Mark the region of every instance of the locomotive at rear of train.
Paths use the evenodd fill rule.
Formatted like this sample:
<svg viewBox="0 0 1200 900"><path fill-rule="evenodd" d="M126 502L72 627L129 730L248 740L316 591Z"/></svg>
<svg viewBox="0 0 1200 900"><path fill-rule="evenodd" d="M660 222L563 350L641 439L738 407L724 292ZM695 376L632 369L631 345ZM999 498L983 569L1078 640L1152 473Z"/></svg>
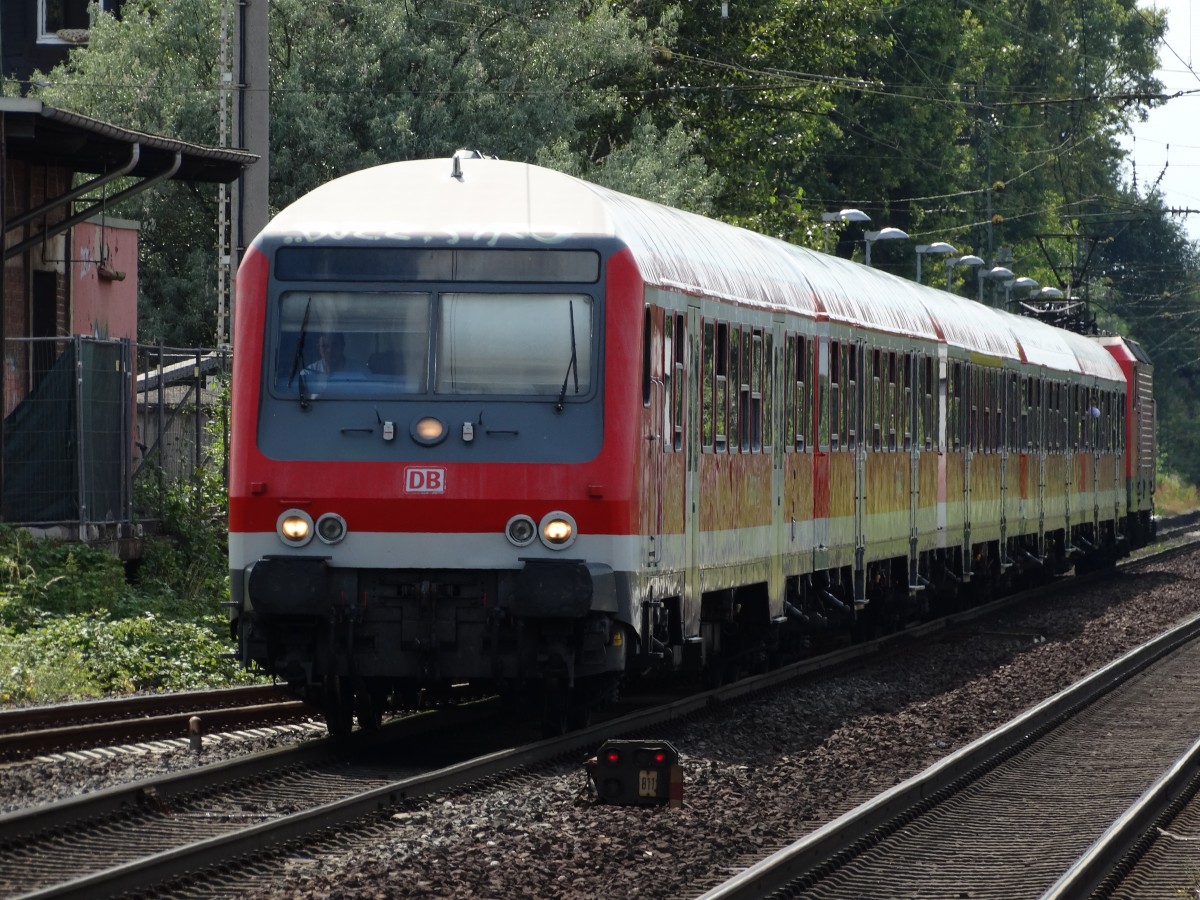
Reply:
<svg viewBox="0 0 1200 900"><path fill-rule="evenodd" d="M838 259L522 164L474 158L395 163L337 178L288 207L257 237L238 271L230 489L231 626L245 664L276 675L324 704L333 731L377 724L385 697L448 693L457 685L538 699L551 726L582 718L633 673L684 668L716 676L800 654L821 637L883 630L1025 578L1111 562L1153 535L1154 441L1152 366L1136 344L1122 338L1087 338Z"/></svg>

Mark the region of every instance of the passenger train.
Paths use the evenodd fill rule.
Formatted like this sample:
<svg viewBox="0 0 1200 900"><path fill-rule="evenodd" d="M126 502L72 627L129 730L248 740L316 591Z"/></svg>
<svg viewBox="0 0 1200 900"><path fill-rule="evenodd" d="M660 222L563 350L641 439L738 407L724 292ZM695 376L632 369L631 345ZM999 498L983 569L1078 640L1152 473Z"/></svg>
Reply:
<svg viewBox="0 0 1200 900"><path fill-rule="evenodd" d="M581 722L629 676L680 669L715 679L798 656L815 643L876 633L1038 577L1110 563L1153 536L1155 428L1151 361L1130 339L1075 334L838 258L622 194L534 165L457 155L453 158L388 164L335 179L282 210L249 247L237 276L229 524L232 626L243 664L280 677L323 705L333 733L377 726L387 697L447 696L455 685L539 701L550 730Z"/></svg>

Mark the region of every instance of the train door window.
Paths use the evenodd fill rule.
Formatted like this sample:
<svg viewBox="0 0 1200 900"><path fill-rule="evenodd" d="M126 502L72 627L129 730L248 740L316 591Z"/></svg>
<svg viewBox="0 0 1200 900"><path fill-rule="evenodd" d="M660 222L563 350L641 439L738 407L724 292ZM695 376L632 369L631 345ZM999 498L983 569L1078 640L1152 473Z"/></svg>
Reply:
<svg viewBox="0 0 1200 900"><path fill-rule="evenodd" d="M828 451L830 446L829 414L830 383L827 354L822 367L819 355L817 361L817 371L818 387L815 398L818 405L816 412L818 448L823 451ZM826 345L826 354L828 351L828 345Z"/></svg>
<svg viewBox="0 0 1200 900"><path fill-rule="evenodd" d="M961 398L965 411L965 427L966 431L965 442L966 449L973 451L977 449L976 436L977 408L978 393L973 382L975 371L975 366L967 366L963 383L966 389L966 395Z"/></svg>
<svg viewBox="0 0 1200 900"><path fill-rule="evenodd" d="M1126 440L1126 428L1127 414L1126 399L1123 395L1117 394L1117 410L1115 426L1115 447L1119 452L1123 453L1127 451Z"/></svg>
<svg viewBox="0 0 1200 900"><path fill-rule="evenodd" d="M1058 452L1062 450L1062 428L1063 424L1062 417L1062 384L1058 382L1051 382L1052 401L1051 405L1052 415L1052 424L1051 447L1053 451Z"/></svg>
<svg viewBox="0 0 1200 900"><path fill-rule="evenodd" d="M795 452L796 447L796 432L797 406L799 399L797 388L797 348L798 336L786 333L785 338L783 373L783 382L784 386L782 415L784 440L783 447L785 453Z"/></svg>
<svg viewBox="0 0 1200 900"><path fill-rule="evenodd" d="M744 390L746 401L743 423L743 430L746 438L743 442L743 449L755 452L761 451L763 444L762 432L763 426L763 384L764 344L761 329L745 332L745 353L750 371Z"/></svg>
<svg viewBox="0 0 1200 900"><path fill-rule="evenodd" d="M845 446L852 451L857 449L857 438L860 431L858 393L857 394L858 380L859 349L857 345L848 342L843 345L845 362L843 382L845 386L844 392L843 420L846 437Z"/></svg>
<svg viewBox="0 0 1200 900"><path fill-rule="evenodd" d="M652 386L652 317L651 308L647 306L644 312L642 356L642 398L644 407L649 408L651 400Z"/></svg>
<svg viewBox="0 0 1200 900"><path fill-rule="evenodd" d="M673 351L670 355L672 374L671 388L672 400L672 413L671 424L673 435L672 447L676 451L681 451L683 447L684 432L685 390L686 386L685 369L687 339L686 330L686 317L681 313L675 315L673 342Z"/></svg>
<svg viewBox="0 0 1200 900"><path fill-rule="evenodd" d="M913 384L913 354L906 352L902 358L903 371L901 409L901 429L903 437L903 450L911 451L913 443L913 430L912 423L916 416L913 406L914 399Z"/></svg>
<svg viewBox="0 0 1200 900"><path fill-rule="evenodd" d="M798 336L796 350L795 405L797 420L794 434L795 448L802 452L808 449L810 443L808 439L811 429L811 420L808 399L807 385L811 384L811 342L803 336Z"/></svg>
<svg viewBox="0 0 1200 900"><path fill-rule="evenodd" d="M775 446L774 394L773 389L775 381L774 375L775 365L775 360L773 352L773 335L767 331L762 338L763 356L761 394L761 413L759 417L762 431L762 443L765 450Z"/></svg>
<svg viewBox="0 0 1200 900"><path fill-rule="evenodd" d="M869 394L869 412L872 429L872 437L871 448L876 451L882 450L882 417L881 390L882 356L881 351L875 349L871 355L871 371L868 376Z"/></svg>
<svg viewBox="0 0 1200 900"><path fill-rule="evenodd" d="M730 358L729 354L730 342L729 326L725 323L718 323L717 328L716 355L716 383L715 402L716 412L715 419L716 425L715 448L716 452L726 452L729 448L729 420L728 387Z"/></svg>
<svg viewBox="0 0 1200 900"><path fill-rule="evenodd" d="M841 449L841 440L842 418L843 412L841 394L841 342L831 340L830 345L829 379L830 383L829 393L830 417L829 421L830 437L830 447L833 452Z"/></svg>
<svg viewBox="0 0 1200 900"><path fill-rule="evenodd" d="M899 411L897 392L897 355L890 351L887 355L887 378L885 402L885 412L888 438L887 449L894 452L897 448L897 438Z"/></svg>
<svg viewBox="0 0 1200 900"><path fill-rule="evenodd" d="M1023 393L1021 389L1021 381L1017 373L1010 373L1008 377L1008 386L1007 407L1008 413L1006 425L1005 446L1010 452L1016 450L1020 433L1020 427Z"/></svg>
<svg viewBox="0 0 1200 900"><path fill-rule="evenodd" d="M742 349L742 334L740 328L732 327L729 330L729 360L727 405L728 423L728 449L730 453L740 451L742 444L740 406L743 382L745 378L746 363Z"/></svg>
<svg viewBox="0 0 1200 900"><path fill-rule="evenodd" d="M1070 399L1070 418L1067 420L1071 426L1068 435L1070 450L1080 450L1086 448L1088 427L1087 416L1087 404L1084 400L1084 386L1077 384L1072 384L1067 392Z"/></svg>
<svg viewBox="0 0 1200 900"><path fill-rule="evenodd" d="M662 434L662 451L667 452L673 449L674 443L671 438L672 426L674 419L674 366L672 361L674 357L674 312L669 310L662 313L662 329L661 358L655 360L662 368L662 383L658 386L662 393L662 408L658 411L662 418L659 426ZM653 370L650 375L653 381L654 375Z"/></svg>
<svg viewBox="0 0 1200 900"><path fill-rule="evenodd" d="M951 367L951 376L948 383L948 406L949 412L947 434L948 441L952 441L952 450L958 453L962 448L962 439L964 428L962 411L963 369L963 363L955 361Z"/></svg>
<svg viewBox="0 0 1200 900"><path fill-rule="evenodd" d="M1047 416L1045 408L1047 397L1045 380L1039 377L1033 380L1033 400L1030 410L1030 415L1032 439L1032 447L1039 452L1045 452L1048 448L1046 434L1046 424Z"/></svg>
<svg viewBox="0 0 1200 900"><path fill-rule="evenodd" d="M992 372L993 407L993 435L992 444L994 452L999 452L1005 448L1005 437L1006 381L1002 370L997 369Z"/></svg>
<svg viewBox="0 0 1200 900"><path fill-rule="evenodd" d="M714 446L716 430L715 399L715 371L716 347L714 322L705 321L703 325L702 376L701 442L704 450L711 450Z"/></svg>
<svg viewBox="0 0 1200 900"><path fill-rule="evenodd" d="M933 395L936 382L934 375L934 358L930 356L923 356L921 362L921 375L922 381L921 390L923 397L921 429L922 442L925 449L932 451L934 447L934 436L936 432L935 421L933 413L934 408Z"/></svg>

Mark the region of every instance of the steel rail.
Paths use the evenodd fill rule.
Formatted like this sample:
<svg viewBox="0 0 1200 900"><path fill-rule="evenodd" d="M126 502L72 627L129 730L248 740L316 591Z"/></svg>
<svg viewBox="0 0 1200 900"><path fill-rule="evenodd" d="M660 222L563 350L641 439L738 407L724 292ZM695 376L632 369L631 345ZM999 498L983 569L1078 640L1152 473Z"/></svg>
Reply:
<svg viewBox="0 0 1200 900"><path fill-rule="evenodd" d="M699 900L749 900L765 896L822 867L836 865L835 860L852 852L858 843L903 826L915 810L956 789L958 785L974 779L1137 673L1183 644L1200 637L1200 615L1196 615L1129 653L898 785L741 872L700 896Z"/></svg>
<svg viewBox="0 0 1200 900"><path fill-rule="evenodd" d="M1103 887L1111 885L1118 872L1127 867L1132 857L1138 856L1153 839L1153 829L1162 820L1173 814L1178 804L1194 796L1200 783L1200 739L1196 740L1163 775L1082 854L1054 885L1042 895L1042 900L1082 900L1093 896Z"/></svg>

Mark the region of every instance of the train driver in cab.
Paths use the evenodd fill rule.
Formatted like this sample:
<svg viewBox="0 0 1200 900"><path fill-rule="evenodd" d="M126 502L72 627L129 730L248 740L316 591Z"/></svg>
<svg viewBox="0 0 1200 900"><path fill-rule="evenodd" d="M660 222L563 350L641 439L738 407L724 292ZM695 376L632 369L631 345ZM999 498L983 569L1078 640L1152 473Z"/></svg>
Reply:
<svg viewBox="0 0 1200 900"><path fill-rule="evenodd" d="M305 376L312 378L330 380L361 379L367 375L367 367L347 357L345 353L345 335L338 331L321 333L318 339L319 358L304 368Z"/></svg>

